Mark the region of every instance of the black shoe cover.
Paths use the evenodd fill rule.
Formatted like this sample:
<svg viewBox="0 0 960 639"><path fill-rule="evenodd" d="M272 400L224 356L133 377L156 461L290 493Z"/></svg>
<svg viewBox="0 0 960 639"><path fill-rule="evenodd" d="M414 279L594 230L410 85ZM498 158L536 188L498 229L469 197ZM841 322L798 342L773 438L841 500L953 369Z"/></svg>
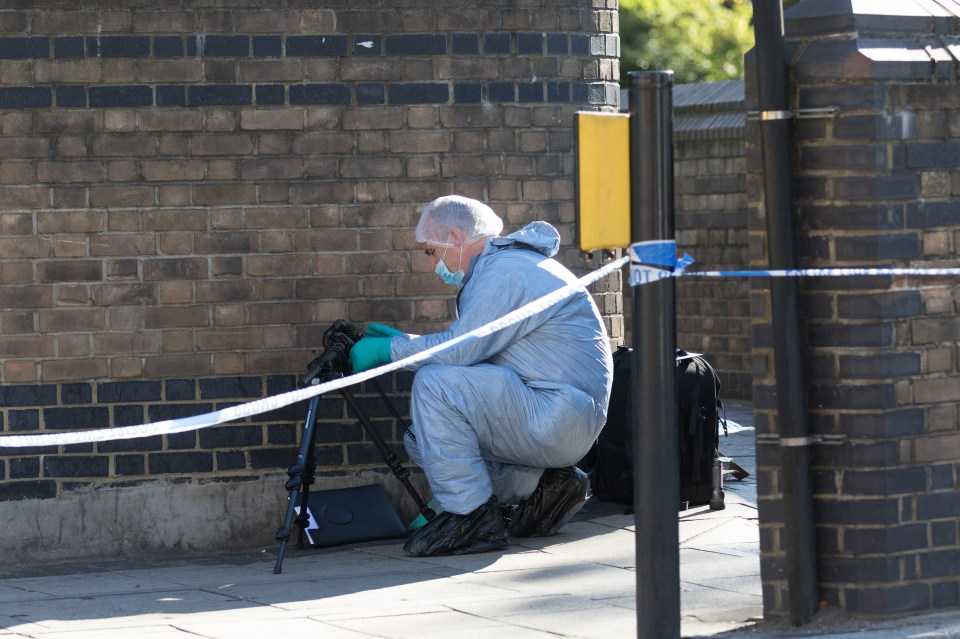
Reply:
<svg viewBox="0 0 960 639"><path fill-rule="evenodd" d="M501 513L499 501L492 495L487 502L468 514L462 515L442 512L412 535L404 545L404 551L413 556L428 556L470 554L502 549L508 545L505 522Z"/></svg>
<svg viewBox="0 0 960 639"><path fill-rule="evenodd" d="M572 467L545 470L533 494L512 511L509 518L508 533L515 537L536 537L553 535L561 529L582 507L591 496L589 477L580 468Z"/></svg>

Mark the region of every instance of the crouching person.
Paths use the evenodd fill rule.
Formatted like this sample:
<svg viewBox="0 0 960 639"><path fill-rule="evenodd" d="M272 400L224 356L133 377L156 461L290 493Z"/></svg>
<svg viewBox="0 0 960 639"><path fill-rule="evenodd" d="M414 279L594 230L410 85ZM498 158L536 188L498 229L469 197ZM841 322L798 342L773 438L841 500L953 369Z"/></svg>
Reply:
<svg viewBox="0 0 960 639"><path fill-rule="evenodd" d="M412 461L421 467L442 512L410 537L404 548L411 555L424 556L481 552L506 547L508 534L518 537L552 535L568 522L589 497L589 480L574 464L590 449L605 421L612 381L612 359L605 327L590 294L583 288L558 304L484 338L467 340L440 352L416 371L411 394L411 426L403 440ZM349 354L355 372L409 356L467 333L576 280L573 274L553 258L561 243L557 230L546 222L533 222L517 232L501 237L503 222L486 204L462 196L444 196L426 205L416 229L416 239L431 258L434 270L445 282L460 288L457 300L458 318L447 331L416 337L386 326L373 324Z"/></svg>

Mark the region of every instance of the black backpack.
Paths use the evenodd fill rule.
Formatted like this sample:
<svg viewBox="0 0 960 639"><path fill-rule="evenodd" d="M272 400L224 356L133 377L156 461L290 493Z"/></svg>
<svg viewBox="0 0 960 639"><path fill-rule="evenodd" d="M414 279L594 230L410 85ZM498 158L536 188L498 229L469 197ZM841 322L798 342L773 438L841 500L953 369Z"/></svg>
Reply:
<svg viewBox="0 0 960 639"><path fill-rule="evenodd" d="M703 357L677 349L676 379L678 402L678 416L680 483L680 498L690 506L709 503L712 487L712 467L718 448L721 402L719 398L720 381L714 370ZM594 495L604 501L633 505L633 461L631 384L632 350L621 345L613 355L614 366L612 391L606 424L595 445L578 465L590 474Z"/></svg>

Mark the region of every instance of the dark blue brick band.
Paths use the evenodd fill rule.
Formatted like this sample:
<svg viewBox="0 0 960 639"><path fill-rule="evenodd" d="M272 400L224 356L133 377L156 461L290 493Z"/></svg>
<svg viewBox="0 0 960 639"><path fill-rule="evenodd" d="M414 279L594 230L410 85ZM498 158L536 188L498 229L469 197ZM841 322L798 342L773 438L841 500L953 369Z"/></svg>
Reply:
<svg viewBox="0 0 960 639"><path fill-rule="evenodd" d="M113 407L113 426L123 426L138 425L144 423L144 414L143 407L138 405L122 405Z"/></svg>
<svg viewBox="0 0 960 639"><path fill-rule="evenodd" d="M161 399L161 383L157 381L128 381L126 382L106 382L97 384L97 397L99 403L127 403L149 401L155 401Z"/></svg>
<svg viewBox="0 0 960 639"><path fill-rule="evenodd" d="M87 107L87 92L85 88L80 86L67 86L65 87L57 87L55 92L56 98L56 107Z"/></svg>
<svg viewBox="0 0 960 639"><path fill-rule="evenodd" d="M448 102L449 96L449 86L445 83L401 83L389 85L388 90L390 104L435 104Z"/></svg>
<svg viewBox="0 0 960 639"><path fill-rule="evenodd" d="M581 34L573 34L571 37L571 51L573 55L584 56L590 55L591 47L591 43L590 36Z"/></svg>
<svg viewBox="0 0 960 639"><path fill-rule="evenodd" d="M293 85L289 87L290 104L351 104L351 91L349 85L343 84L302 84L300 85Z"/></svg>
<svg viewBox="0 0 960 639"><path fill-rule="evenodd" d="M2 37L0 40L0 59L15 59L44 58L49 56L49 43L47 38L33 37Z"/></svg>
<svg viewBox="0 0 960 639"><path fill-rule="evenodd" d="M52 92L50 87L27 87L23 88L0 88L0 108L19 108L50 107L52 104Z"/></svg>
<svg viewBox="0 0 960 639"><path fill-rule="evenodd" d="M150 36L100 36L100 37L87 37L87 57L146 57L150 55Z"/></svg>
<svg viewBox="0 0 960 639"><path fill-rule="evenodd" d="M82 37L58 37L54 39L54 57L59 59L74 58L80 58L84 57L84 43Z"/></svg>
<svg viewBox="0 0 960 639"><path fill-rule="evenodd" d="M372 35L355 35L353 38L353 51L355 55L362 56L369 56L380 55L382 51L382 42L380 36Z"/></svg>
<svg viewBox="0 0 960 639"><path fill-rule="evenodd" d="M28 410L13 410L9 411L9 426L11 431L31 431L40 429L40 414L39 410L33 409Z"/></svg>
<svg viewBox="0 0 960 639"><path fill-rule="evenodd" d="M291 56L346 56L348 51L348 41L346 36L292 36L286 39L286 55Z"/></svg>
<svg viewBox="0 0 960 639"><path fill-rule="evenodd" d="M85 383L64 383L61 387L61 402L64 404L79 404L92 403L92 385Z"/></svg>
<svg viewBox="0 0 960 639"><path fill-rule="evenodd" d="M184 86L180 85L165 85L156 87L156 102L157 106L186 106L186 91Z"/></svg>
<svg viewBox="0 0 960 639"><path fill-rule="evenodd" d="M57 388L54 384L43 385L0 386L0 406L41 406L57 404Z"/></svg>
<svg viewBox="0 0 960 639"><path fill-rule="evenodd" d="M92 429L106 427L109 423L109 410L105 407L67 407L63 408L43 408L43 417L46 427L50 429L65 429L69 428Z"/></svg>
<svg viewBox="0 0 960 639"><path fill-rule="evenodd" d="M570 102L570 82L547 82L547 102Z"/></svg>
<svg viewBox="0 0 960 639"><path fill-rule="evenodd" d="M248 85L196 85L188 87L187 100L189 106L232 105L252 105L252 88Z"/></svg>
<svg viewBox="0 0 960 639"><path fill-rule="evenodd" d="M457 103L478 103L482 101L482 85L478 83L459 83L454 85L454 101Z"/></svg>
<svg viewBox="0 0 960 639"><path fill-rule="evenodd" d="M257 105L275 106L285 104L285 89L284 85L257 85L255 93Z"/></svg>
<svg viewBox="0 0 960 639"><path fill-rule="evenodd" d="M547 53L550 55L566 55L569 51L569 47L568 36L565 34L547 34Z"/></svg>
<svg viewBox="0 0 960 639"><path fill-rule="evenodd" d="M153 91L151 87L138 85L130 86L112 86L90 87L89 92L89 102L91 107L138 106L153 106Z"/></svg>
<svg viewBox="0 0 960 639"><path fill-rule="evenodd" d="M356 85L356 96L357 104L383 104L385 101L385 86L381 83L361 83Z"/></svg>
<svg viewBox="0 0 960 639"><path fill-rule="evenodd" d="M191 400L195 399L195 381L187 379L175 380L167 380L165 383L165 399L169 401L187 400Z"/></svg>
<svg viewBox="0 0 960 639"><path fill-rule="evenodd" d="M543 85L540 81L534 83L518 83L517 87L518 91L518 101L522 103L544 102Z"/></svg>
<svg viewBox="0 0 960 639"><path fill-rule="evenodd" d="M254 36L252 44L253 50L254 57L282 57L282 38L279 36Z"/></svg>
<svg viewBox="0 0 960 639"><path fill-rule="evenodd" d="M514 84L511 82L491 82L488 86L488 99L492 102L513 102L515 99L515 95Z"/></svg>
<svg viewBox="0 0 960 639"><path fill-rule="evenodd" d="M157 57L182 57L184 53L183 39L179 36L156 36L154 39L154 55Z"/></svg>
<svg viewBox="0 0 960 639"><path fill-rule="evenodd" d="M517 33L517 54L533 54L538 55L542 54L543 48L543 35L539 33Z"/></svg>
<svg viewBox="0 0 960 639"><path fill-rule="evenodd" d="M484 35L484 53L506 54L511 52L511 33L489 33Z"/></svg>
<svg viewBox="0 0 960 639"><path fill-rule="evenodd" d="M249 53L249 38L245 36L210 35L187 38L187 56L229 57L246 57Z"/></svg>
<svg viewBox="0 0 960 639"><path fill-rule="evenodd" d="M479 35L470 33L468 34L453 34L451 39L452 48L452 52L457 55L475 55L479 53Z"/></svg>
<svg viewBox="0 0 960 639"><path fill-rule="evenodd" d="M204 399L231 398L245 398L262 396L262 386L260 377L233 377L225 378L201 379L200 384L200 396Z"/></svg>
<svg viewBox="0 0 960 639"><path fill-rule="evenodd" d="M416 34L387 35L385 50L387 55L433 55L446 53L446 36L441 34L437 35L433 34L424 35Z"/></svg>

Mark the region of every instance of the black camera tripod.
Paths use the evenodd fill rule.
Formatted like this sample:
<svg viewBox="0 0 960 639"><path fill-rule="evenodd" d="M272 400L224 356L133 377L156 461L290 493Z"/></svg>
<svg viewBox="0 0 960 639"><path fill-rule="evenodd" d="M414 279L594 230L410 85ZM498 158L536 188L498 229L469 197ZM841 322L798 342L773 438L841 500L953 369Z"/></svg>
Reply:
<svg viewBox="0 0 960 639"><path fill-rule="evenodd" d="M299 530L297 544L298 549L303 549L305 532L309 524L308 501L310 487L314 482L317 464L314 451L316 426L320 395L316 395L310 401L301 439L301 445L295 462L287 471L289 477L284 488L289 491L289 500L283 525L276 534L276 539L281 543L273 574L280 574L286 546L290 538L293 522L297 523ZM342 377L350 371L349 350L363 336L362 331L342 320L337 320L324 334L324 352L308 364L307 371L297 382L301 388L326 382ZM391 451L349 389L343 387L340 392L348 405L380 452L389 468L410 494L424 518L429 522L437 515L427 505L410 481L410 474L403 466L398 456ZM399 423L403 421L382 390L377 386L378 392Z"/></svg>

